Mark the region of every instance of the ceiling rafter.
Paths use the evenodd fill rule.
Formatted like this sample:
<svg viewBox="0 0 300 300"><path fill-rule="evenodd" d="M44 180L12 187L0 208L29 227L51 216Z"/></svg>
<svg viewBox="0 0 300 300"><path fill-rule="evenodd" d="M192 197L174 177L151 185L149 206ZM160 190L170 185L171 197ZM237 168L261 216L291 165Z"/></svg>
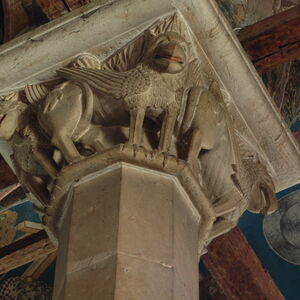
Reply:
<svg viewBox="0 0 300 300"><path fill-rule="evenodd" d="M47 233L43 230L39 231L39 232L29 235L10 244L0 249L0 274L6 273L11 270L28 263L37 260L46 256L56 251L56 247L52 243L48 237Z"/></svg>
<svg viewBox="0 0 300 300"><path fill-rule="evenodd" d="M244 236L238 228L234 228L229 232L219 237L212 242L208 249L208 253L202 256L203 261L208 270L228 299L262 299L283 300L284 298L268 273L264 269L259 260Z"/></svg>
<svg viewBox="0 0 300 300"><path fill-rule="evenodd" d="M270 17L252 25L243 28L238 32L238 37L245 50L251 58L258 72L261 73L274 68L284 63L300 58L300 5Z"/></svg>

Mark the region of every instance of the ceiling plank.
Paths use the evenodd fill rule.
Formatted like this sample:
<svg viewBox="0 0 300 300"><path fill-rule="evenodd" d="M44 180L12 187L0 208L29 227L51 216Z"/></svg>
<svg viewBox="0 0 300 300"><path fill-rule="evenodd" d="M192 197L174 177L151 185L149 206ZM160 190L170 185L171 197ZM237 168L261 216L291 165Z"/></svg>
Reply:
<svg viewBox="0 0 300 300"><path fill-rule="evenodd" d="M3 163L1 163L0 166L0 190L6 188L11 185L15 184L18 182L17 178L13 172L7 164Z"/></svg>
<svg viewBox="0 0 300 300"><path fill-rule="evenodd" d="M265 19L259 22L241 29L238 34L238 38L246 51L250 56L258 72L261 73L274 68L281 64L295 59L300 58L300 5Z"/></svg>
<svg viewBox="0 0 300 300"><path fill-rule="evenodd" d="M242 299L246 300L261 299L284 300L284 298L268 273L264 269L251 247L242 233L238 228L234 228L234 229L214 240L209 247L208 253L202 256L203 262L210 273L217 283L221 288L228 299Z"/></svg>
<svg viewBox="0 0 300 300"><path fill-rule="evenodd" d="M4 13L4 33L3 42L6 42L14 37L19 33L25 28L29 27L29 20L21 1L3 0L2 1L2 5Z"/></svg>
<svg viewBox="0 0 300 300"><path fill-rule="evenodd" d="M42 9L43 13L47 16L49 20L52 20L57 18L63 15L68 13L69 11L64 0L37 0L37 2L38 6Z"/></svg>
<svg viewBox="0 0 300 300"><path fill-rule="evenodd" d="M0 249L0 274L2 274L23 265L48 255L56 250L56 248L49 239L46 232L42 230L37 232L15 242Z"/></svg>
<svg viewBox="0 0 300 300"><path fill-rule="evenodd" d="M92 2L94 0L65 0L65 1L70 9L72 10L82 7L82 6Z"/></svg>

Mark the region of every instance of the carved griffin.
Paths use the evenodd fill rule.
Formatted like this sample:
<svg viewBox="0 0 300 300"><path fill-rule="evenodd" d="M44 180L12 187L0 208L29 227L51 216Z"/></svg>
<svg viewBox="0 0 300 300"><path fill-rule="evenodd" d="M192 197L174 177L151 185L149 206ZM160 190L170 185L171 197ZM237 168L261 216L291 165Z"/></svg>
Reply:
<svg viewBox="0 0 300 300"><path fill-rule="evenodd" d="M163 120L160 132L160 139L158 149L162 152L168 152L170 147L174 127L179 107L176 100L177 91L184 85L187 65L186 41L178 34L174 32L168 32L155 38L150 44L140 63L133 69L123 72L118 72L110 70L96 70L88 68L62 68L58 72L62 77L72 80L49 94L45 102L43 109L39 114L39 118L41 125L52 138L52 143L62 151L68 162L76 161L80 156L73 143L78 139L78 134L82 134L88 130L88 126L83 124L91 123L93 108L92 101L99 101L103 104L108 98L112 106L120 100L117 106L130 112L129 145L140 145L145 114L149 118L155 120L164 114ZM99 99L92 99L94 95L89 88L90 86L100 94ZM77 99L83 99L80 95L86 91L86 101L82 106ZM106 116L98 124L104 124L110 116ZM67 118L68 122L62 124ZM80 84L83 88L78 87Z"/></svg>
<svg viewBox="0 0 300 300"><path fill-rule="evenodd" d="M103 136L102 125L126 126L126 111L130 113L129 145L140 145L143 131L143 124L145 116L158 123L162 120L158 149L162 152L168 152L171 144L175 123L177 128L177 141L180 148L184 142L188 145L186 154L180 157L187 160L201 176L213 202L220 206L227 202L229 193L235 193L232 200L232 208L240 207L240 212L248 206L253 207L253 201L262 205L259 210L266 211L273 211L275 206L274 192L270 182L270 188L264 188L264 192L254 194L269 201L253 199L250 186L268 186L260 181L268 175L257 178L250 177L245 174L247 168L243 161L235 138L231 120L222 97L215 94L203 86L200 75L201 69L197 60L189 62L187 44L179 34L174 32L167 32L152 39L140 61L135 67L125 71L103 70L84 66L91 66L82 61L79 65L61 69L57 72L63 77L69 80L51 91L42 105L38 117L41 125L50 136L53 144L61 150L68 163L81 159L80 155L74 143L87 141L86 136L92 136L88 142L98 151L102 150L101 140ZM178 116L183 114L181 123Z"/></svg>
<svg viewBox="0 0 300 300"><path fill-rule="evenodd" d="M151 132L152 138L150 149L165 153L160 157L167 157L171 152L187 162L194 172L214 208L219 232L223 233L236 225L237 220L247 207L250 211L268 213L274 211L277 206L272 179L264 165L259 161L244 155L237 140L231 119L223 98L208 82L203 82L201 61L196 56L192 56L187 42L178 32L167 31L146 38L138 59L124 67L116 68L107 68L101 64L97 58L89 54L82 55L70 65L57 71L60 76L59 82L49 91L44 84L25 87L25 92L28 103L21 101L15 93L0 98L0 137L12 142L19 179L46 207L49 203L49 183L50 177L55 179L58 171L57 166L53 160L53 146L59 150L66 162L70 164L82 159L85 151L100 152L116 144L124 143L137 149L142 144L143 137ZM125 54L126 50L122 49L119 54L114 54L113 65Z"/></svg>
<svg viewBox="0 0 300 300"><path fill-rule="evenodd" d="M237 139L231 118L229 114L222 96L220 92L215 92L215 85L210 89L201 88L199 84L189 90L189 95L182 124L180 128L180 140L185 142L188 146L186 157L188 161L201 175L204 185L216 211L217 216L225 222L222 230L226 231L235 226L238 219L243 212L247 209L253 212L271 213L277 209L277 201L275 197L275 188L271 177L266 168L261 162L245 156Z"/></svg>

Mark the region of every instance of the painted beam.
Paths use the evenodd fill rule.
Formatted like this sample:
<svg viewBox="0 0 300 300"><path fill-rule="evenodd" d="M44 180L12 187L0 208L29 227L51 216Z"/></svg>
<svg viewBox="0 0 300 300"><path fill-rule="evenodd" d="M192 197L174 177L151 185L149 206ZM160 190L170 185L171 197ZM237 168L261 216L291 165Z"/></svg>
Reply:
<svg viewBox="0 0 300 300"><path fill-rule="evenodd" d="M285 299L269 275L264 269L259 260L244 236L238 228L234 228L234 229L214 240L209 247L208 253L202 256L205 265L212 276L223 291L225 295L228 299L245 300L262 299L283 300Z"/></svg>
<svg viewBox="0 0 300 300"><path fill-rule="evenodd" d="M80 7L84 5L92 2L94 0L65 0L65 2L69 8L70 10L71 11Z"/></svg>
<svg viewBox="0 0 300 300"><path fill-rule="evenodd" d="M61 0L37 0L37 3L38 5L49 20L52 20L61 16L68 13L69 11L66 5L65 1Z"/></svg>
<svg viewBox="0 0 300 300"><path fill-rule="evenodd" d="M239 39L245 50L250 56L258 72L261 73L274 68L283 63L291 61L300 57L300 5L293 8L265 19L259 22L241 29L238 35Z"/></svg>
<svg viewBox="0 0 300 300"><path fill-rule="evenodd" d="M45 231L43 230L36 233L30 235L0 249L0 275L18 267L33 261L46 256L56 251L56 248L49 239Z"/></svg>
<svg viewBox="0 0 300 300"><path fill-rule="evenodd" d="M214 278L211 277L209 273L204 279L200 280L199 288L200 292L200 299L203 300L229 300L229 298L225 296L224 292L222 290L218 285ZM201 275L200 273L200 277L201 279Z"/></svg>
<svg viewBox="0 0 300 300"><path fill-rule="evenodd" d="M4 164L0 164L0 190L6 188L11 185L16 184L18 181L16 176L8 165L3 163Z"/></svg>
<svg viewBox="0 0 300 300"><path fill-rule="evenodd" d="M4 27L4 31L3 42L6 42L14 37L23 30L29 26L29 19L25 9L23 6L21 1L2 0L1 2L3 9L3 13L4 21L3 19Z"/></svg>
<svg viewBox="0 0 300 300"><path fill-rule="evenodd" d="M55 260L57 256L57 252L55 251L50 254L39 259L34 261L26 270L22 275L22 277L26 278L29 277L35 279L39 279L40 277L52 263Z"/></svg>

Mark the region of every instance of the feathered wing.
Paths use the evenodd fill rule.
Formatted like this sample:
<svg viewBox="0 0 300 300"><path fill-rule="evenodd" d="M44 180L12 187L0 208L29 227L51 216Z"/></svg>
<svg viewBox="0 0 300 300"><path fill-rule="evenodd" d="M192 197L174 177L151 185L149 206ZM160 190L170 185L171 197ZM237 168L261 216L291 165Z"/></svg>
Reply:
<svg viewBox="0 0 300 300"><path fill-rule="evenodd" d="M200 156L201 166L202 175L209 191L211 191L213 195L212 199L217 199L223 196L233 188L234 184L232 180L231 176L235 171L231 168L235 161L234 153L230 144L232 141L228 140L228 136L225 135L221 137L219 142L219 146L205 153Z"/></svg>
<svg viewBox="0 0 300 300"><path fill-rule="evenodd" d="M141 93L147 90L150 85L149 77L145 73L140 71L138 68L125 72L120 72L105 70L97 70L86 68L62 68L57 71L59 75L66 79L73 80L82 80L88 83L92 87L104 94L109 95L117 99Z"/></svg>
<svg viewBox="0 0 300 300"><path fill-rule="evenodd" d="M215 138L218 138L214 147L214 148L200 155L203 177L209 190L213 192L213 198L218 199L230 191L235 186L231 176L235 174L235 170L234 166L238 163L239 158L232 125L232 121L229 115L221 95L216 95L209 90L207 94L209 97L210 101L204 101L204 105L197 108L202 110L204 114L209 116L214 119L215 126L214 131L215 129L218 133Z"/></svg>
<svg viewBox="0 0 300 300"><path fill-rule="evenodd" d="M30 103L31 104L37 104L49 94L49 90L48 89L45 85L41 84L36 84L34 85L29 85L25 87L25 94L27 99Z"/></svg>

